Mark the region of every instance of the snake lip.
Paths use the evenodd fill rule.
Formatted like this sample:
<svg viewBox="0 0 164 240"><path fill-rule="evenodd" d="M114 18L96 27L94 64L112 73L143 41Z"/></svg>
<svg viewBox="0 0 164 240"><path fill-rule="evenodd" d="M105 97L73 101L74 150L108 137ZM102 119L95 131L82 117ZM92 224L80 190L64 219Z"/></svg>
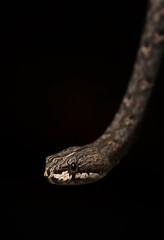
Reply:
<svg viewBox="0 0 164 240"><path fill-rule="evenodd" d="M64 181L53 178L50 179L52 180L54 184L59 185L59 184L62 185L69 184L67 183L71 180Z"/></svg>
<svg viewBox="0 0 164 240"><path fill-rule="evenodd" d="M89 173L83 172L78 172L75 174L71 174L67 171L65 171L60 174L54 174L46 177L46 178L50 183L58 185L81 185L85 183L90 183L96 181L100 179L104 176L104 173L100 172L87 172Z"/></svg>

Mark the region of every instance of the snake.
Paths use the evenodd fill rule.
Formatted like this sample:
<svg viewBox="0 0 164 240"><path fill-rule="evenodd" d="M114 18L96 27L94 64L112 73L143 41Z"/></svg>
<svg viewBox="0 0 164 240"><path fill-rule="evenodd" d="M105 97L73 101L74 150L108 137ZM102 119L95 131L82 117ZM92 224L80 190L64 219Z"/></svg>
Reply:
<svg viewBox="0 0 164 240"><path fill-rule="evenodd" d="M77 185L91 183L100 180L112 170L128 152L135 139L138 132L151 95L155 84L155 80L159 71L161 60L163 56L164 36L164 0L149 0L145 18L145 22L141 36L140 42L132 72L127 88L119 107L113 119L102 135L92 142L83 146L75 146L69 147L55 154L49 155L46 159L44 176L51 184L68 185Z"/></svg>

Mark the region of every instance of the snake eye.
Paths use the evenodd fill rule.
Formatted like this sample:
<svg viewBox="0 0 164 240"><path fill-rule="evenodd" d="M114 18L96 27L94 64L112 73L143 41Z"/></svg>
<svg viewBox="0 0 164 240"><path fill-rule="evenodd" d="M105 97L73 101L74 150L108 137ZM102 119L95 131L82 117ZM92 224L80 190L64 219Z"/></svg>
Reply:
<svg viewBox="0 0 164 240"><path fill-rule="evenodd" d="M70 166L70 170L73 174L74 173L76 172L78 168L76 164L77 163L72 163Z"/></svg>

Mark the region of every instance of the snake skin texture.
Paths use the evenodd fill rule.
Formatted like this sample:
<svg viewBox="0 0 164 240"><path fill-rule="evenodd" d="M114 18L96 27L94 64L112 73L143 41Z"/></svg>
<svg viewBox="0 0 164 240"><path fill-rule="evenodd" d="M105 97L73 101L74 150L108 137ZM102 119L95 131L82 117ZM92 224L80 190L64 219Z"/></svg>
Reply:
<svg viewBox="0 0 164 240"><path fill-rule="evenodd" d="M115 166L119 163L122 158L128 151L137 133L153 88L154 84L159 68L163 52L164 38L164 0L150 0L146 18L145 24L140 42L140 46L137 55L132 74L125 94L118 110L113 120L106 130L98 139L91 143L84 146L70 147L56 154L47 157L44 176L45 176L51 184L60 184L69 185L90 183L98 180L105 176Z"/></svg>

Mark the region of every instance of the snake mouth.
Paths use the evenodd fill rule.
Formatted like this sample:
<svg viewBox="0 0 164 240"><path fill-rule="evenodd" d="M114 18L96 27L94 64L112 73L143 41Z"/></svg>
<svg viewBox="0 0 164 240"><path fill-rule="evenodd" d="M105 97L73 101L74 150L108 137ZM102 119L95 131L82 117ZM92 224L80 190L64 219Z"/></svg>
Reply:
<svg viewBox="0 0 164 240"><path fill-rule="evenodd" d="M75 174L71 174L67 171L65 171L60 174L50 174L49 177L46 171L45 171L44 175L49 182L53 184L62 185L79 185L93 182L98 180L102 178L105 174L101 172L100 173L96 172L97 173L91 172L90 173L82 172L83 173L78 172Z"/></svg>

